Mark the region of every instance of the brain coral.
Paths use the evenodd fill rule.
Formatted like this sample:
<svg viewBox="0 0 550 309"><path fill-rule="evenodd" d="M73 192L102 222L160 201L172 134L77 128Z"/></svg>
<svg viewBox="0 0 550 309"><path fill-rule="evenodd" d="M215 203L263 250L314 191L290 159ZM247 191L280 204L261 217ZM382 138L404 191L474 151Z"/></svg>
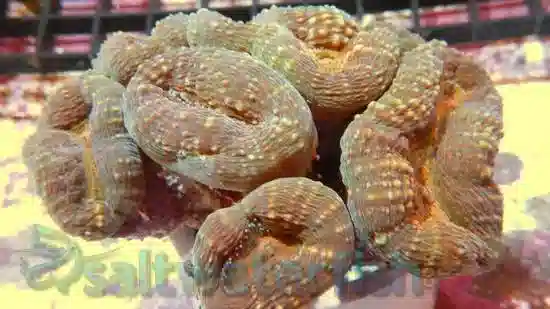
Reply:
<svg viewBox="0 0 550 309"><path fill-rule="evenodd" d="M429 41L396 26L377 21L363 27L346 13L330 6L304 6L292 8L271 7L247 23L237 22L206 8L190 14L177 13L159 21L150 35L118 32L106 38L90 71L63 85L51 96L38 130L27 142L22 153L51 215L66 232L92 240L113 237L163 236L182 223L199 230L187 269L193 276L199 297L205 308L309 308L314 298L342 279L359 247L391 265L404 267L417 276L432 278L474 273L493 267L501 254L502 196L492 178L494 161L503 132L501 100L486 72L471 59L438 40Z"/></svg>

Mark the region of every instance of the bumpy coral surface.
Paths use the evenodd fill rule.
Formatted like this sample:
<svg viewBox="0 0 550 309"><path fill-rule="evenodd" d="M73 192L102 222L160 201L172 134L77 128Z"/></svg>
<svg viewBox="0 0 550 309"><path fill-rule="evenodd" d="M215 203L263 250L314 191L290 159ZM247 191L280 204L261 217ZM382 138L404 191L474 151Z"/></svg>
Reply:
<svg viewBox="0 0 550 309"><path fill-rule="evenodd" d="M330 6L306 6L292 8L273 7L260 13L250 23L236 22L216 12L202 9L192 14L174 14L158 22L151 35L118 32L107 37L91 69L80 78L66 83L52 96L39 128L22 150L28 166L35 177L44 203L59 226L69 233L90 239L165 235L181 223L199 230L188 265L204 308L309 308L313 299L343 278L359 247L388 264L402 266L415 275L429 278L480 272L495 264L501 252L502 196L491 176L502 133L502 103L487 74L475 62L438 40L430 41L383 21L360 27L350 15Z"/></svg>
<svg viewBox="0 0 550 309"><path fill-rule="evenodd" d="M124 126L121 103L125 88L116 82L96 73L85 73L80 79L69 81L61 86L50 98L49 111L40 119L37 131L26 142L22 150L23 156L37 184L38 192L53 219L65 232L92 240L96 240L111 236L121 237L126 236L142 237L150 235L163 235L184 221L194 222L199 215L201 221L213 210L231 204L222 194L203 185L167 172L143 154ZM63 96L68 88L72 91L71 96ZM178 198L176 193L185 193L184 197ZM72 115L68 110L75 111ZM196 223L191 225L198 228Z"/></svg>
<svg viewBox="0 0 550 309"><path fill-rule="evenodd" d="M194 279L199 288L202 303L209 308L274 308L278 306L282 308L296 308L309 304L314 297L334 284L335 276L343 276L351 263L353 250L355 243L353 227L343 201L335 192L322 184L305 178L282 178L262 185L233 206L215 212L208 217L199 231L193 250Z"/></svg>

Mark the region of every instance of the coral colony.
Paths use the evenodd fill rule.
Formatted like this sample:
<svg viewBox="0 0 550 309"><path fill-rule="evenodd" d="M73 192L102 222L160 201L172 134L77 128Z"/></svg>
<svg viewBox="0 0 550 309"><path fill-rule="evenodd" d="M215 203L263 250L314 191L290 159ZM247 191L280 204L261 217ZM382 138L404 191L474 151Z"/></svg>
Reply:
<svg viewBox="0 0 550 309"><path fill-rule="evenodd" d="M198 230L188 263L198 297L203 308L309 308L315 298L331 287L354 262L356 249L363 245L370 255L422 278L439 278L460 274L473 274L492 267L499 258L503 205L502 194L492 179L494 160L503 131L501 99L487 74L476 62L438 40L427 41L407 30L379 21L360 26L353 17L331 6L306 6L290 8L275 7L265 10L248 23L237 22L205 8L191 14L174 14L158 22L150 35L119 32L108 36L90 70L64 84L50 98L37 130L24 145L24 159L38 185L39 193L51 216L65 232L91 240L126 237L162 237L182 224ZM221 289L229 285L247 287L244 293L229 295ZM320 265L314 276L298 276L312 265ZM255 272L233 271L254 264Z"/></svg>

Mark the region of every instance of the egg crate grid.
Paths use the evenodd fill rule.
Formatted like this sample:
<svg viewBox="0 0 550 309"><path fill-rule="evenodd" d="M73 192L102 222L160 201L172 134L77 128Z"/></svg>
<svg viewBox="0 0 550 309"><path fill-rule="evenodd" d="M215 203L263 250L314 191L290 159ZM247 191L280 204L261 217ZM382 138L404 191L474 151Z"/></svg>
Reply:
<svg viewBox="0 0 550 309"><path fill-rule="evenodd" d="M174 12L163 10L161 0L146 0L144 10L136 12L118 12L113 9L113 0L97 0L96 10L94 14L80 15L65 15L60 13L60 0L44 1L40 14L33 17L14 18L7 15L7 1L0 1L0 40L15 40L14 44L29 43L29 47L7 52L0 49L0 74L39 73L84 70L90 67L90 61L97 52L106 34L117 31L142 32L149 32L157 21ZM409 8L412 29L428 39L435 38L444 40L451 44L490 41L521 37L532 34L550 35L550 14L546 9L546 0L523 0L528 12L525 16L495 20L480 19L480 7L485 1L473 0L461 1L443 0L409 0L388 2L361 0L331 0L319 1L303 0L284 4L284 5L323 4L333 5L360 18L366 14L385 11L389 9L396 10ZM421 12L424 7L443 4L458 4L465 5L468 17L466 23L441 25L426 25L421 22ZM233 6L215 9L221 13L236 20L247 21L262 9L271 5L255 0L251 0L251 6ZM75 50L70 48L63 50L56 48L56 37L64 35L81 35L86 49ZM197 0L197 7L208 7L208 0ZM188 14L196 10L187 10Z"/></svg>

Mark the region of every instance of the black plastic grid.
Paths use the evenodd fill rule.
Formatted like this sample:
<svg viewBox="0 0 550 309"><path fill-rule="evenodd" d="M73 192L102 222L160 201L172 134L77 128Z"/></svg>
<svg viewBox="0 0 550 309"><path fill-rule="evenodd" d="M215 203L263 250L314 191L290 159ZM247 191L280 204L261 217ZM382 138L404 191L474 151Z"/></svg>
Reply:
<svg viewBox="0 0 550 309"><path fill-rule="evenodd" d="M90 65L90 60L96 53L106 34L115 31L149 32L157 20L161 19L173 12L162 11L160 0L149 0L148 11L137 13L117 13L111 11L112 0L100 0L96 13L85 16L68 16L58 14L60 6L59 0L49 1L42 1L43 5L39 16L30 18L7 18L6 1L0 0L0 37L17 37L36 36L36 52L31 54L0 54L0 74L7 74L39 72L43 73L87 69ZM440 38L451 44L497 40L521 37L535 33L541 35L550 35L550 14L544 11L540 0L525 0L530 12L529 16L492 21L483 21L479 19L479 0L448 1L424 0L383 1L361 0L297 1L288 5L313 4L332 4L354 15L361 16L368 13L408 8L412 9L413 29L427 38ZM420 27L420 8L440 4L463 3L467 1L470 22L466 24L440 27ZM54 36L66 34L92 34L91 52L85 53L56 53L53 48ZM223 14L237 20L247 21L266 5L258 5L259 0L253 0L251 6L216 9ZM204 8L208 6L208 0L199 0Z"/></svg>

